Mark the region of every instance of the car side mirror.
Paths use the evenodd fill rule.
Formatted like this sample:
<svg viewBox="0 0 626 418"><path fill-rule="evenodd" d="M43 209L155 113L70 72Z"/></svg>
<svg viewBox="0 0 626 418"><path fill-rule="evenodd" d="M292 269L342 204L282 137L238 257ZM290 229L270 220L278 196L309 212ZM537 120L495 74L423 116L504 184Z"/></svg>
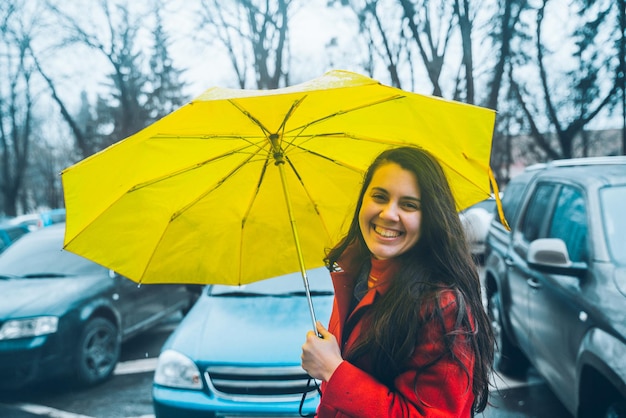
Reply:
<svg viewBox="0 0 626 418"><path fill-rule="evenodd" d="M117 278L119 277L123 277L120 274L115 271L111 269L108 269L108 274L111 279Z"/></svg>
<svg viewBox="0 0 626 418"><path fill-rule="evenodd" d="M195 285L189 284L185 286L188 292L194 295L195 296L200 296L204 287L204 285Z"/></svg>
<svg viewBox="0 0 626 418"><path fill-rule="evenodd" d="M545 273L567 275L580 277L584 275L588 267L586 262L572 262L569 256L566 244L563 240L556 238L541 238L530 243L527 254L527 262L531 268Z"/></svg>

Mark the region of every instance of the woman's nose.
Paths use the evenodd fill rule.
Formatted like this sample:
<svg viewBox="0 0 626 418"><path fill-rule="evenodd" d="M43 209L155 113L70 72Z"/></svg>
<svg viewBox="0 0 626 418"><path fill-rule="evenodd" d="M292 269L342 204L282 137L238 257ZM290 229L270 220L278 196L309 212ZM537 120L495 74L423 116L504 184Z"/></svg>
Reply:
<svg viewBox="0 0 626 418"><path fill-rule="evenodd" d="M381 218L395 221L399 219L398 208L396 204L392 202L388 202L382 209L380 215Z"/></svg>

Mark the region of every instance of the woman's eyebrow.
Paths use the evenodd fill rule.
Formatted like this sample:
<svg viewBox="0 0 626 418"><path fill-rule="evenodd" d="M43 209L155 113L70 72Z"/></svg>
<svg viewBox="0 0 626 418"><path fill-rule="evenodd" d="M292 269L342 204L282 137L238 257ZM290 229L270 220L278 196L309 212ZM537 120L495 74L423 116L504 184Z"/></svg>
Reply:
<svg viewBox="0 0 626 418"><path fill-rule="evenodd" d="M388 194L388 192L385 188L373 186L372 189L372 191L376 191L383 192Z"/></svg>
<svg viewBox="0 0 626 418"><path fill-rule="evenodd" d="M421 203L421 198L416 197L412 196L402 196L401 199L405 200L409 200ZM383 192L381 193L389 194L389 193L386 188L374 186L372 187L372 191Z"/></svg>

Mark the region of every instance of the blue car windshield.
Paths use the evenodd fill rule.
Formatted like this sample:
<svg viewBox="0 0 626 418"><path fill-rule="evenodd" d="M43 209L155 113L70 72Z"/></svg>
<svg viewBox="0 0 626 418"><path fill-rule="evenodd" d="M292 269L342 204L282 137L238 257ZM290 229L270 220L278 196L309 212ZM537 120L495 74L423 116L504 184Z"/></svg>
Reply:
<svg viewBox="0 0 626 418"><path fill-rule="evenodd" d="M305 296L304 282L300 273L293 273L240 286L215 285L211 287L209 291L212 296L287 296L291 295L298 296ZM314 295L332 295L333 289L328 270L325 268L311 269L307 273L310 291Z"/></svg>
<svg viewBox="0 0 626 418"><path fill-rule="evenodd" d="M626 241L624 238L626 235L626 218L623 214L624 198L626 195L626 185L622 186L604 188L600 192L600 201L602 209L602 220L608 247L612 258L620 264L626 264Z"/></svg>
<svg viewBox="0 0 626 418"><path fill-rule="evenodd" d="M30 277L36 278L41 277L58 277L93 274L101 273L105 268L86 259L62 249L63 243L63 229L48 227L43 230L27 234L4 251L0 257L0 275L5 276Z"/></svg>

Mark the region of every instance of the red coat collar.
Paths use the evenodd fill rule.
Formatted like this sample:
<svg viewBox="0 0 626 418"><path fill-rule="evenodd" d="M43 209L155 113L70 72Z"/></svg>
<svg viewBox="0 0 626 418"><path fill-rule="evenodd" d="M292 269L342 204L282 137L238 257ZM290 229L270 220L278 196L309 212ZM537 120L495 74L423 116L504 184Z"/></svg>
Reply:
<svg viewBox="0 0 626 418"><path fill-rule="evenodd" d="M368 291L351 313L349 312L354 295L354 290L361 265L356 261L355 252L349 247L344 254L337 262L339 268L335 271L331 273L335 294L335 298L337 317L339 328L335 330L338 341L342 341L346 323L347 323L350 317L362 309L373 304L378 295L384 295L388 290L392 281L393 275L398 271L400 264L398 259L380 260L372 258L370 274L380 279L380 284Z"/></svg>

